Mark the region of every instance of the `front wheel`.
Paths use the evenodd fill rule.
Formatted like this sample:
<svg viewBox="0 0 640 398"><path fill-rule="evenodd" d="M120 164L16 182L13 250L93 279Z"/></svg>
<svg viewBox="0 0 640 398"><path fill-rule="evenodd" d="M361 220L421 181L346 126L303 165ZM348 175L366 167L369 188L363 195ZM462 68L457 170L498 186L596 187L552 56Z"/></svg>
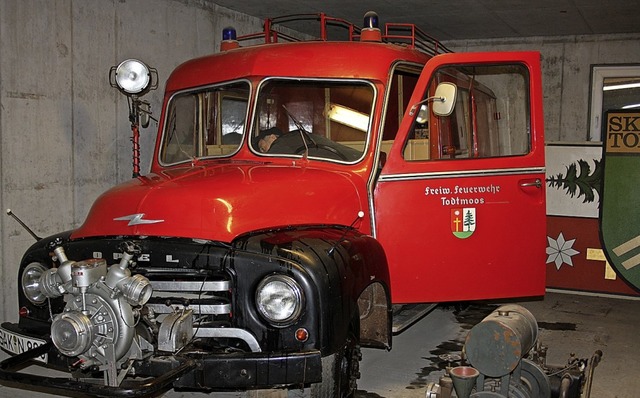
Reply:
<svg viewBox="0 0 640 398"><path fill-rule="evenodd" d="M311 388L311 398L332 398L337 397L341 398L352 397L357 389L357 380L360 376L359 365L362 356L358 338L351 333L344 346L337 352L322 359L322 383L314 384Z"/></svg>

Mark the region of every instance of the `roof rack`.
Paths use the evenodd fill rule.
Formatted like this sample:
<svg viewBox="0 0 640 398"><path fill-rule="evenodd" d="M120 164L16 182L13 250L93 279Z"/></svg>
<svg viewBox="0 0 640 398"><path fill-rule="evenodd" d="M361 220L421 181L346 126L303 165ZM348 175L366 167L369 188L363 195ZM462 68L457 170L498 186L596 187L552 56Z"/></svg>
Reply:
<svg viewBox="0 0 640 398"><path fill-rule="evenodd" d="M315 13L311 14L293 14L265 19L263 31L245 35L238 36L237 41L262 40L264 44L283 42L293 42L318 40L323 41L356 41L360 40L362 29L354 24L343 19L328 16L324 13ZM404 23L386 23L382 37L382 42L404 45L418 50L432 56L438 54L453 52L436 39L424 32L414 24ZM291 34L283 31L282 27L295 30L295 26L288 26L284 24L300 23L306 21L319 21L319 34L309 39L302 39ZM339 29L342 33L342 39L329 38L330 31L333 33Z"/></svg>
<svg viewBox="0 0 640 398"><path fill-rule="evenodd" d="M431 55L435 55L443 53L449 53L453 52L437 40L423 31L414 24L400 23L385 23L385 32L383 36L383 41L398 44L406 43L410 47Z"/></svg>

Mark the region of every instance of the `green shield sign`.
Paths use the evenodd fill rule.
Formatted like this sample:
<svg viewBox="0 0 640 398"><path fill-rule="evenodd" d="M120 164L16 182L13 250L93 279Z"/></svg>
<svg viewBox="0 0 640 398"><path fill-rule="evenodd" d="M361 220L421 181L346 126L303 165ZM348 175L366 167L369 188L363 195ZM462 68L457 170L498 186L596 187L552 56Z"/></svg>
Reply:
<svg viewBox="0 0 640 398"><path fill-rule="evenodd" d="M603 121L603 159L604 171L602 195L600 206L600 232L602 244L610 264L616 271L621 278L625 280L636 289L640 290L640 111L608 111Z"/></svg>

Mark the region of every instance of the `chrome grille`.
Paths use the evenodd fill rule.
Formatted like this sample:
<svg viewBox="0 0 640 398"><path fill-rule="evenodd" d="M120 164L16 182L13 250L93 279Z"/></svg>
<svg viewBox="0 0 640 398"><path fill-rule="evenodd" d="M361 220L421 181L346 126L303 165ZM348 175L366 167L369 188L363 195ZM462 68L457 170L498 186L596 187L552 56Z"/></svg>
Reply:
<svg viewBox="0 0 640 398"><path fill-rule="evenodd" d="M230 280L152 280L151 285L153 289L153 294L147 305L150 308L157 314L165 314L173 312L177 309L182 309L187 308L193 310L194 314L199 315L229 315L231 311Z"/></svg>

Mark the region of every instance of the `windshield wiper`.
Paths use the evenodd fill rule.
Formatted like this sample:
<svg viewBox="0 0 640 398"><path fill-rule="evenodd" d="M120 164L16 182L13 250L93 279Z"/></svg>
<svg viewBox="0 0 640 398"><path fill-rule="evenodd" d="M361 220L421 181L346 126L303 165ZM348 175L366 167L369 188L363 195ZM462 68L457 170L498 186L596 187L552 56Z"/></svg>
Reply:
<svg viewBox="0 0 640 398"><path fill-rule="evenodd" d="M305 153L304 157L308 156L309 147L307 143L307 138L313 146L317 148L318 146L311 136L311 133L306 130L300 121L296 119L286 107L284 104L282 106L288 116L296 126L299 132L305 148Z"/></svg>
<svg viewBox="0 0 640 398"><path fill-rule="evenodd" d="M181 136L180 138L181 133L178 133L177 127L176 115L174 114L171 121L172 127L170 132L168 136L168 143L171 144L175 137L175 143L177 144L178 150L181 153L190 161L193 168L198 159L198 157L194 155L187 152L184 148L181 142Z"/></svg>

